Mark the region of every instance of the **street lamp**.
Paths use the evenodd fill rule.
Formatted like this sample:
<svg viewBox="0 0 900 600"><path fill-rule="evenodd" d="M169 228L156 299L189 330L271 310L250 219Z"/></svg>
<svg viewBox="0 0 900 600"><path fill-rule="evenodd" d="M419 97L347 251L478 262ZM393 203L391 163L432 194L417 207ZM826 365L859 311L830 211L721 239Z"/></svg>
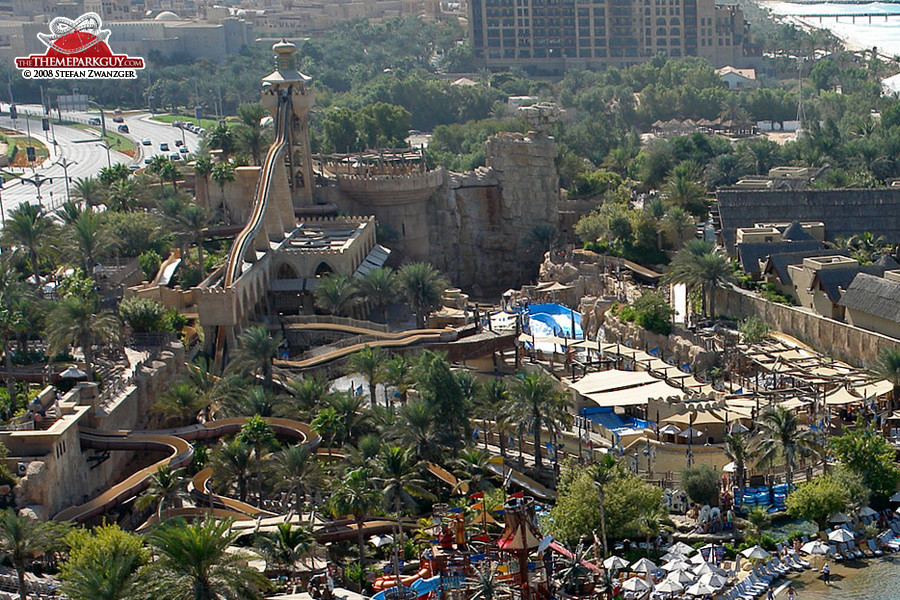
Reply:
<svg viewBox="0 0 900 600"><path fill-rule="evenodd" d="M69 179L67 170L69 166L73 166L79 163L75 161L70 161L64 157L63 157L58 160L54 164L61 166L63 168L64 172L66 191L66 199L67 203L70 199L69 190Z"/></svg>
<svg viewBox="0 0 900 600"><path fill-rule="evenodd" d="M44 177L38 173L35 173L31 178L24 176L20 177L21 184L29 183L35 187L37 192L37 199L39 204L43 209L42 202L42 197L40 192L41 186L47 183L52 183L52 178Z"/></svg>
<svg viewBox="0 0 900 600"><path fill-rule="evenodd" d="M105 120L105 114L101 105L91 100L87 100L87 104L96 106L100 112L101 123L102 135L104 138L107 134Z"/></svg>
<svg viewBox="0 0 900 600"><path fill-rule="evenodd" d="M111 167L110 149L110 145L108 141L104 139L88 139L86 140L76 140L72 143L97 143L103 146L106 150L107 157L108 167Z"/></svg>

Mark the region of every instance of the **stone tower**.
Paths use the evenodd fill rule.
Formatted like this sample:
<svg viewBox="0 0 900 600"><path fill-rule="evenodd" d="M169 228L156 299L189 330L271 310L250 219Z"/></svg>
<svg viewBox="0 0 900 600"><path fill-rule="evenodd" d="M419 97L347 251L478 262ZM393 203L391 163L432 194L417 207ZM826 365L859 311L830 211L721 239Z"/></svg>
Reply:
<svg viewBox="0 0 900 600"><path fill-rule="evenodd" d="M295 207L308 206L313 205L312 194L313 179L308 124L308 112L314 103L314 97L308 86L311 78L299 72L296 67L296 45L283 39L271 47L275 54L275 70L262 79L263 87L261 103L276 119L277 100L279 95L290 95L292 111L287 133L288 145L285 155L285 170L287 174L292 200Z"/></svg>

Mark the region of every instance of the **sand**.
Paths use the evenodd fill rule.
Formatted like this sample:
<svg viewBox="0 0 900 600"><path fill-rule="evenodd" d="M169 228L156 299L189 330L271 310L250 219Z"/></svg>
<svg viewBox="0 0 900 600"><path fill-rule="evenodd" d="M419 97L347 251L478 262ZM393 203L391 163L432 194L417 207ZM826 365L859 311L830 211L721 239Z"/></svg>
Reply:
<svg viewBox="0 0 900 600"><path fill-rule="evenodd" d="M787 600L787 588L793 586L796 592L796 600L810 600L823 598L824 596L839 597L842 583L850 579L865 575L867 566L883 561L896 562L894 557L888 555L882 558L836 562L820 556L808 556L804 557L811 563L812 568L799 572L795 572L779 582L776 588L776 599ZM828 585L822 580L821 567L827 562L831 570L830 581Z"/></svg>

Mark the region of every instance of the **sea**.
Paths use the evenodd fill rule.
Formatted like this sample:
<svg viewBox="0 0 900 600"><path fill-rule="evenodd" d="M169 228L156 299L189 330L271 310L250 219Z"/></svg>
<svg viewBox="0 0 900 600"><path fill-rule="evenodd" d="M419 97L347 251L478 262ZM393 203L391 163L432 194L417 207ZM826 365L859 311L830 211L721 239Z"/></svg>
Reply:
<svg viewBox="0 0 900 600"><path fill-rule="evenodd" d="M842 40L847 48L853 50L869 50L877 46L878 53L889 57L900 56L900 3L886 2L806 2L800 3L765 0L758 3L763 7L770 10L773 14L788 17L788 20L800 25L830 30L834 35ZM856 17L854 23L852 15L867 15ZM838 15L836 16L811 16L809 15Z"/></svg>

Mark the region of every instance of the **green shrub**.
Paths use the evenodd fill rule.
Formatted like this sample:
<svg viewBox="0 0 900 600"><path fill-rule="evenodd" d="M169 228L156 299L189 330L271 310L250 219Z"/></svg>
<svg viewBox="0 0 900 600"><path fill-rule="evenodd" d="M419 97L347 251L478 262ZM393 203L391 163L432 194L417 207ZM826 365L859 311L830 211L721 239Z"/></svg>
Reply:
<svg viewBox="0 0 900 600"><path fill-rule="evenodd" d="M681 472L681 486L685 491L691 500L697 504L702 505L718 506L719 474L711 465L702 464L692 467L688 467Z"/></svg>
<svg viewBox="0 0 900 600"><path fill-rule="evenodd" d="M658 292L649 291L633 301L631 305L622 309L620 313L623 319L634 322L638 326L655 333L668 335L672 330L671 319L674 311L662 295Z"/></svg>
<svg viewBox="0 0 900 600"><path fill-rule="evenodd" d="M167 310L162 304L152 299L135 297L124 300L119 304L119 314L135 333L162 332L171 331L171 320L167 318Z"/></svg>
<svg viewBox="0 0 900 600"><path fill-rule="evenodd" d="M144 279L151 282L158 272L161 264L161 259L158 253L153 248L140 254L139 259L139 264L144 276Z"/></svg>
<svg viewBox="0 0 900 600"><path fill-rule="evenodd" d="M767 338L770 331L770 326L757 316L752 315L739 322L738 328L743 342L747 344L757 343Z"/></svg>

